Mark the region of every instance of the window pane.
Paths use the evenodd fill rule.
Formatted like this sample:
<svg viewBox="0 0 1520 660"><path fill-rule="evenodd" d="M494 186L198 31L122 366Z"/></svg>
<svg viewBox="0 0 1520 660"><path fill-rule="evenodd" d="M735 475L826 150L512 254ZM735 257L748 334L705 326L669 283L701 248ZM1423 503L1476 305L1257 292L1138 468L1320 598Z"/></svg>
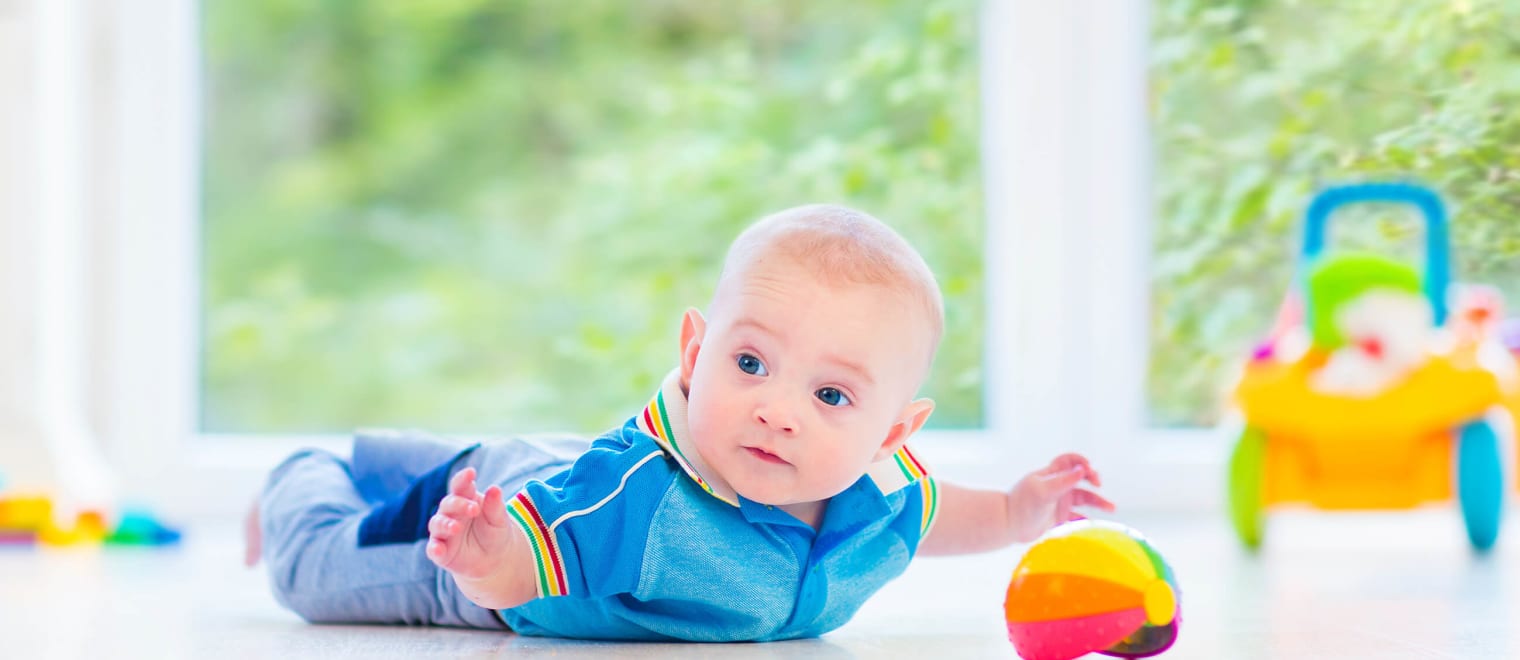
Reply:
<svg viewBox="0 0 1520 660"><path fill-rule="evenodd" d="M1520 141L1520 53L1513 38L1520 5L1496 0L1416 0L1393 4L1369 0L1330 3L1286 0L1154 0L1152 45L1153 125L1157 157L1149 395L1151 422L1161 425L1206 425L1218 420L1227 403L1232 374L1270 325L1291 278L1306 202L1319 185L1368 179L1415 178L1441 191L1453 216L1452 250L1458 279L1500 286L1513 303L1520 294L1520 154L1512 146ZM1417 258L1423 237L1417 221L1403 212L1377 208L1336 218L1333 242Z"/></svg>
<svg viewBox="0 0 1520 660"><path fill-rule="evenodd" d="M981 425L982 195L978 152L976 3L967 0L928 4L898 0L864 3L662 1L547 3L494 0L386 3L265 1L204 3L205 108L203 430L210 432L324 432L364 425L413 425L449 431L599 430L631 414L676 363L679 315L689 306L705 306L727 244L742 227L767 212L810 201L836 201L868 210L893 224L918 246L941 279L948 308L947 337L926 394L940 402L933 422L943 428Z"/></svg>

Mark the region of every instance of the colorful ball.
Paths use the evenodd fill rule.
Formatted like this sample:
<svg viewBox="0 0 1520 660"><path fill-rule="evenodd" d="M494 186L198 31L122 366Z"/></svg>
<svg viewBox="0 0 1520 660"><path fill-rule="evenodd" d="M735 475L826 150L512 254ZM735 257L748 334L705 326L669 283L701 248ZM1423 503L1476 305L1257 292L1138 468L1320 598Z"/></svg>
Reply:
<svg viewBox="0 0 1520 660"><path fill-rule="evenodd" d="M1055 527L1035 542L1017 565L1008 589L1005 607L1009 637L1019 655L1027 660L1066 660L1094 652L1117 657L1136 658L1157 655L1174 643L1180 623L1180 593L1172 570L1141 534L1123 525L1104 521L1080 520Z"/></svg>

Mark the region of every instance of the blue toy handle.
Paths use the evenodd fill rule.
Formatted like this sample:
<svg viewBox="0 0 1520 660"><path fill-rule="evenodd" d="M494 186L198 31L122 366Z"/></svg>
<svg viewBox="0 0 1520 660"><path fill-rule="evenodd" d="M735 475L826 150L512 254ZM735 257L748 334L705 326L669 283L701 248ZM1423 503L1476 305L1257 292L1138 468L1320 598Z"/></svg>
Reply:
<svg viewBox="0 0 1520 660"><path fill-rule="evenodd" d="M1447 314L1446 292L1450 282L1449 245L1446 211L1439 196L1433 191L1420 185L1404 183L1365 183L1331 187L1320 192L1312 201L1307 212L1306 232L1302 255L1304 264L1310 263L1322 253L1325 247L1329 216L1335 210L1348 204L1375 202L1405 203L1418 207L1424 216L1426 227L1426 267L1424 277L1424 289L1432 309L1436 326L1444 324Z"/></svg>

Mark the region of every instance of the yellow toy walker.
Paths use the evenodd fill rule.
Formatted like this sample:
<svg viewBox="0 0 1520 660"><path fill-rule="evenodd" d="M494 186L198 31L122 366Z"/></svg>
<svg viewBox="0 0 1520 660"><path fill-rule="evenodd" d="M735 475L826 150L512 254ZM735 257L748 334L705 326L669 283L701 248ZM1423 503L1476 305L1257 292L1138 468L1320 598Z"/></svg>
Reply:
<svg viewBox="0 0 1520 660"><path fill-rule="evenodd" d="M1462 289L1457 314L1449 314L1450 277L1445 209L1436 193L1408 184L1363 184L1326 189L1313 200L1307 212L1305 240L1295 294L1291 293L1271 339L1254 353L1234 394L1246 425L1232 453L1229 470L1229 503L1234 528L1247 548L1258 548L1263 539L1266 508L1283 503L1305 503L1323 509L1399 509L1457 497L1472 547L1487 551L1498 537L1507 482L1502 456L1512 451L1514 420L1520 413L1516 359L1498 339L1498 294L1483 288ZM1387 201L1415 205L1424 215L1427 239L1424 277L1410 265L1378 255L1325 251L1329 213L1346 204Z"/></svg>

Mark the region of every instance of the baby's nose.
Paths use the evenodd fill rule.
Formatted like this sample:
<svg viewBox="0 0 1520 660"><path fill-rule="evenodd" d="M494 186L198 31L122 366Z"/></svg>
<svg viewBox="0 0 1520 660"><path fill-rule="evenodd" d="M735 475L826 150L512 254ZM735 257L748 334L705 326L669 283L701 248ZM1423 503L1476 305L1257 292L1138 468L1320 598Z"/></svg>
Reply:
<svg viewBox="0 0 1520 660"><path fill-rule="evenodd" d="M795 429L795 425L790 421L785 419L778 413L774 411L757 410L756 414L756 418L761 424L770 426L786 433L792 433Z"/></svg>

